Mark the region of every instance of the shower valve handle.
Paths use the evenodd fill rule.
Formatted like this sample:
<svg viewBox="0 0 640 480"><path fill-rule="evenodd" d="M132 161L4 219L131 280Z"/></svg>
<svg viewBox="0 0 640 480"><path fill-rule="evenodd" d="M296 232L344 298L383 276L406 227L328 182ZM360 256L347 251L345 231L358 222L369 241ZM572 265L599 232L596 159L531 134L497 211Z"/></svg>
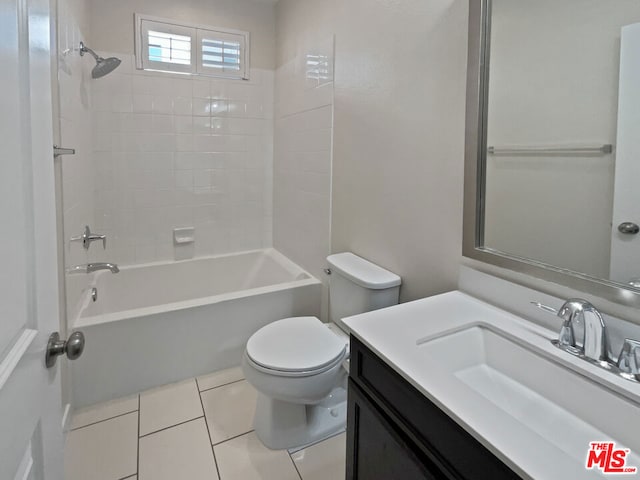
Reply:
<svg viewBox="0 0 640 480"><path fill-rule="evenodd" d="M82 235L76 236L69 239L74 242L81 241L85 250L89 250L91 243L98 240L102 240L103 245L103 249L106 249L106 235L95 234L91 232L90 227L86 225Z"/></svg>

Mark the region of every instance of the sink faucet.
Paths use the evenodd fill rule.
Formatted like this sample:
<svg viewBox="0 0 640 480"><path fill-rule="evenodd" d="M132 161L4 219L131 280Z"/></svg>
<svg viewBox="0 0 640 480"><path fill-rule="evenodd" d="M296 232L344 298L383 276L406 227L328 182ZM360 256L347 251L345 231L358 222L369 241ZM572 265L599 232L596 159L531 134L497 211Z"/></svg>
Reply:
<svg viewBox="0 0 640 480"><path fill-rule="evenodd" d="M570 299L563 304L557 314L563 321L558 341L559 345L563 347L570 347L578 349L582 348L584 356L595 361L609 361L606 339L606 327L603 319L600 313L592 304L585 300L579 299ZM576 327L579 323L581 319L583 323L583 332L581 345L576 339Z"/></svg>
<svg viewBox="0 0 640 480"><path fill-rule="evenodd" d="M90 263L83 265L78 265L71 267L67 270L67 273L72 274L86 273L87 274L92 273L96 271L103 270L110 270L114 274L119 273L119 269L117 265L112 263Z"/></svg>
<svg viewBox="0 0 640 480"><path fill-rule="evenodd" d="M553 340L552 343L563 350L585 359L598 366L621 376L626 379L640 383L640 341L626 338L616 362L609 353L607 329L601 314L592 304L585 300L575 298L566 301L559 310L536 302L530 302L542 310L555 314L563 320L558 340ZM582 333L581 342L576 339L576 326L580 329L577 334Z"/></svg>
<svg viewBox="0 0 640 480"><path fill-rule="evenodd" d="M537 302L531 302L538 307L549 312L557 314L563 321L558 340L555 342L560 348L576 354L582 354L587 358L596 362L608 362L609 358L605 323L599 311L589 302L585 300L574 298L566 301L559 310L541 304ZM582 335L577 335L581 331Z"/></svg>

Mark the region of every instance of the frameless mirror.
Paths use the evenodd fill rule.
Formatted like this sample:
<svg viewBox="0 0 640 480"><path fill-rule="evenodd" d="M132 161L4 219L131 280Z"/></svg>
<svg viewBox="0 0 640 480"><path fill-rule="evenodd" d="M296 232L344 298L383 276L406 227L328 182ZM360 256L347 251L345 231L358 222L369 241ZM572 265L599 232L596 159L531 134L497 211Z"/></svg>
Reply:
<svg viewBox="0 0 640 480"><path fill-rule="evenodd" d="M553 280L579 278L583 289L590 284L610 287L609 298L616 289L638 290L640 278L640 1L628 0L470 0L470 43L467 121L467 154L465 218L465 255Z"/></svg>

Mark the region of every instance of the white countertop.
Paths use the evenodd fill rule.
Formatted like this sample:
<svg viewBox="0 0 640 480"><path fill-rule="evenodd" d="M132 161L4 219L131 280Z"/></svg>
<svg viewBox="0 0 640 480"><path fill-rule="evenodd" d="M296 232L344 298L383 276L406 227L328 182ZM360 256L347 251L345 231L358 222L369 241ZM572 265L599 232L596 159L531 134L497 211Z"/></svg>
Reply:
<svg viewBox="0 0 640 480"><path fill-rule="evenodd" d="M589 471L584 468L590 441L621 440L632 451L626 465L640 467L640 385L623 379L559 350L549 341L558 337L556 333L457 291L343 319L344 323L354 335L370 348L396 371L522 477L537 479L575 479L608 478L596 470ZM563 448L549 436L541 435L540 431L553 431L553 424L546 425L537 432L525 425L538 421L544 423L547 419L532 419L522 422L439 368L437 364L425 364L425 355L416 341L437 336L478 324L484 324L517 338L529 345L541 356L560 359L562 366L600 384L636 414L616 421L625 425L623 438L609 433L606 438L573 437ZM602 411L603 419L617 413ZM591 408L587 398L581 408ZM566 436L566 432L558 432L559 436Z"/></svg>

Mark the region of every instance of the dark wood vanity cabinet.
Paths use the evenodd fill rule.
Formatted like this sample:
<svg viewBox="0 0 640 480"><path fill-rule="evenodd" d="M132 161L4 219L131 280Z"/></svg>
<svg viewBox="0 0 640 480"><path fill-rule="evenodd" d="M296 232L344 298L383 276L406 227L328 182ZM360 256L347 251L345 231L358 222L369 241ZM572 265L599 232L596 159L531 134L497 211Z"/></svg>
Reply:
<svg viewBox="0 0 640 480"><path fill-rule="evenodd" d="M351 336L351 361L348 397L347 444L347 480L404 480L443 479L496 480L521 478L409 383L359 341Z"/></svg>

